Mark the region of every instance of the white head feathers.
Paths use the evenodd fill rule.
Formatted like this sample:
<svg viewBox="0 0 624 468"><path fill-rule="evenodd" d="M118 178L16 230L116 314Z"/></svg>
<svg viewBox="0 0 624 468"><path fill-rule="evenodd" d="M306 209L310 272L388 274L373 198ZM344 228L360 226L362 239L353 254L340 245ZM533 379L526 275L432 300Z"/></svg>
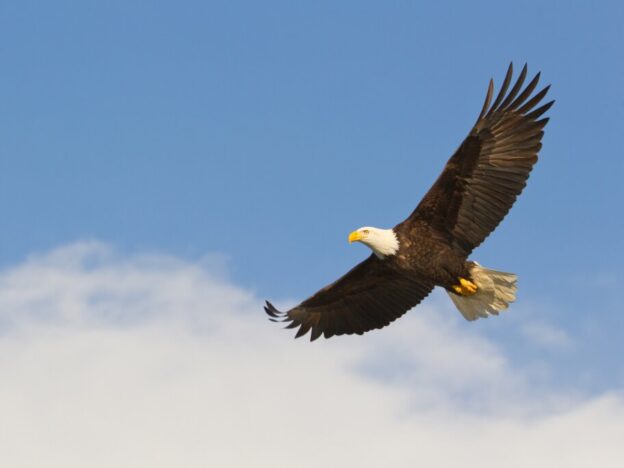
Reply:
<svg viewBox="0 0 624 468"><path fill-rule="evenodd" d="M358 241L370 247L378 257L383 259L387 256L396 254L399 248L399 242L395 232L391 229L381 229L373 227L362 227L350 234L349 238L349 242Z"/></svg>

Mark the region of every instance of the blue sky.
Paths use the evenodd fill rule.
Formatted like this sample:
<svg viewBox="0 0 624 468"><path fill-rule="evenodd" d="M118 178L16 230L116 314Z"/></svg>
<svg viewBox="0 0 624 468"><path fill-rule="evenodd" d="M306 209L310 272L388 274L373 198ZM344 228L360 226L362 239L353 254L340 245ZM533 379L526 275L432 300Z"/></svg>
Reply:
<svg viewBox="0 0 624 468"><path fill-rule="evenodd" d="M499 84L510 61L541 74L557 102L551 111L539 162L522 197L494 235L473 256L480 264L520 274L520 296L512 311L499 319L466 324L449 305L442 310L463 332L495 342L514 365L532 369L547 363L548 371L538 375L535 384L593 393L621 389L624 383L621 291L624 235L621 137L624 133L623 79L624 7L620 2L486 2L151 2L131 1L4 2L0 7L0 103L0 210L5 221L0 230L0 266L9 270L31 256L84 240L98 240L129 256L156 252L194 263L225 257L228 280L257 297L288 301L302 300L368 254L362 246L346 244L347 233L361 225L392 226L407 216L431 184L478 115L490 76ZM543 328L527 332L532 319ZM541 335L542 345L525 337Z"/></svg>
<svg viewBox="0 0 624 468"><path fill-rule="evenodd" d="M561 286L561 274L569 278L588 270L615 275L623 258L617 246L623 223L611 211L623 192L618 182L622 167L616 144L623 129L624 100L619 92L624 66L620 57L622 7L615 2L589 6L519 2L503 11L496 3L421 4L398 2L381 8L376 2L256 3L222 2L145 3L125 2L7 2L2 7L2 112L1 209L8 221L0 232L0 259L4 264L70 240L95 237L132 251L154 249L195 257L214 249L229 256L235 278L267 295L301 296L365 255L359 247L347 249L345 235L362 224L394 225L411 211L468 130L478 112L490 76L500 82L509 61L529 62L531 72L541 70L557 101L545 138L541 162L513 213L477 255L487 263L520 271L527 286L543 295Z"/></svg>

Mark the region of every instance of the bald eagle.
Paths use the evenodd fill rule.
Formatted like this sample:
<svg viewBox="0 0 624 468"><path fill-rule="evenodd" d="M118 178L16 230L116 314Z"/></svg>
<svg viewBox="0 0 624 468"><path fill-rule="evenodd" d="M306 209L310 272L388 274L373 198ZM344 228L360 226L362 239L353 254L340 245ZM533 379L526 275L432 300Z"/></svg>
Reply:
<svg viewBox="0 0 624 468"><path fill-rule="evenodd" d="M549 85L531 97L539 81L540 72L523 88L527 72L526 63L511 90L509 90L514 66L510 64L500 91L492 103L494 84L490 80L484 104L474 126L447 163L441 174L409 217L391 229L363 227L351 233L348 238L349 242L361 242L374 252L339 279L288 311L279 311L267 300L265 310L272 321L287 322L287 328L298 328L296 338L311 332L311 340L346 334L362 334L370 330L384 327L418 304L437 286L443 287L466 320L497 315L515 300L517 276L513 274L488 269L467 258L501 222L523 189L541 148L541 141L548 118L540 118L555 102L551 101L536 108L548 92Z"/></svg>

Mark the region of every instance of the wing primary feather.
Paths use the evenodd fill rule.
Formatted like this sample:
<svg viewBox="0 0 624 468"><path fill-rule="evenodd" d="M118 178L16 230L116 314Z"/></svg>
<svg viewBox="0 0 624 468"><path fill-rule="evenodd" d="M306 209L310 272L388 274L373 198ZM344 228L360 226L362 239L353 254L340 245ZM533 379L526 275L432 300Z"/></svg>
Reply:
<svg viewBox="0 0 624 468"><path fill-rule="evenodd" d="M548 85L527 102L520 108L517 111L518 113L523 114L531 110L535 105L541 101L550 89L550 85Z"/></svg>
<svg viewBox="0 0 624 468"><path fill-rule="evenodd" d="M538 84L542 72L538 72L531 82L527 86L522 92L514 101L514 102L509 105L508 109L513 110L522 104L530 95Z"/></svg>
<svg viewBox="0 0 624 468"><path fill-rule="evenodd" d="M275 318L279 318L283 317L284 314L278 310L268 301L266 301L266 305L264 307L265 312L270 316Z"/></svg>
<svg viewBox="0 0 624 468"><path fill-rule="evenodd" d="M491 101L493 93L494 88L494 84L493 79L490 79L487 92L486 94L486 98L484 102L483 107L479 116L477 119L477 122L481 120L481 119L486 113L489 108L489 105Z"/></svg>
<svg viewBox="0 0 624 468"><path fill-rule="evenodd" d="M304 335L310 330L311 326L311 324L309 323L302 323L295 336L295 338L299 338Z"/></svg>
<svg viewBox="0 0 624 468"><path fill-rule="evenodd" d="M333 318L336 313L336 309L320 314L317 322L312 332L314 335L314 329L318 328L320 335L324 330L328 330L332 327L331 323L333 322Z"/></svg>
<svg viewBox="0 0 624 468"><path fill-rule="evenodd" d="M542 119L537 121L536 123L540 124L541 128L542 128L549 122L550 118L548 117Z"/></svg>
<svg viewBox="0 0 624 468"><path fill-rule="evenodd" d="M317 325L313 327L310 335L310 340L311 342L314 341L321 336L322 332L322 330L320 326Z"/></svg>
<svg viewBox="0 0 624 468"><path fill-rule="evenodd" d="M553 100L534 110L530 113L525 115L526 118L534 120L538 119L543 114L550 109L555 102L555 100Z"/></svg>
<svg viewBox="0 0 624 468"><path fill-rule="evenodd" d="M509 104L516 96L520 90L525 80L528 71L528 67L526 63L525 63L517 80L514 86L508 95L500 106L500 109L505 109Z"/></svg>
<svg viewBox="0 0 624 468"><path fill-rule="evenodd" d="M492 104L490 112L493 112L497 110L498 106L502 100L506 93L512 78L513 72L513 61L509 65L504 81L498 94L493 104Z"/></svg>

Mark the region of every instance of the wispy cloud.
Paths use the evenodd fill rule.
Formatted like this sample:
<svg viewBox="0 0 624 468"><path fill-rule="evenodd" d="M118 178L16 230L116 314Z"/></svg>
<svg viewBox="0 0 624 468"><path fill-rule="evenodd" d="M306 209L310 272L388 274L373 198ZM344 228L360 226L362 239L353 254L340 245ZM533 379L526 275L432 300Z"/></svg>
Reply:
<svg viewBox="0 0 624 468"><path fill-rule="evenodd" d="M544 347L560 350L568 349L572 345L572 341L568 334L563 330L555 327L538 319L528 323L524 323L521 329L522 333L532 342Z"/></svg>
<svg viewBox="0 0 624 468"><path fill-rule="evenodd" d="M209 259L198 265L163 255L121 256L103 243L78 243L35 257L0 274L0 415L0 462L10 467L186 466L254 467L269 466L511 466L621 466L624 461L624 400L614 393L578 400L560 392L533 393L529 375L511 367L499 346L478 335L469 334L443 315L433 300L388 329L364 336L316 342L295 341L264 319L258 299L211 269Z"/></svg>

